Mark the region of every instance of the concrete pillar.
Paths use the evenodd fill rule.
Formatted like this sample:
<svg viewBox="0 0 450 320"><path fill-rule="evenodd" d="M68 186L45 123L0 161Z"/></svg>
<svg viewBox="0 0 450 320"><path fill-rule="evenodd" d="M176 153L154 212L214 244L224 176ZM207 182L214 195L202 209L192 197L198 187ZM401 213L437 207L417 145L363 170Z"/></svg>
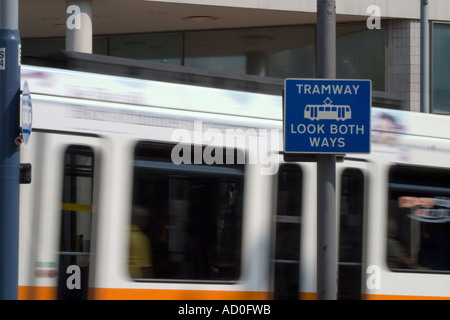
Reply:
<svg viewBox="0 0 450 320"><path fill-rule="evenodd" d="M92 38L93 34L92 21L92 0L66 0L66 51L72 51L88 53L92 53Z"/></svg>

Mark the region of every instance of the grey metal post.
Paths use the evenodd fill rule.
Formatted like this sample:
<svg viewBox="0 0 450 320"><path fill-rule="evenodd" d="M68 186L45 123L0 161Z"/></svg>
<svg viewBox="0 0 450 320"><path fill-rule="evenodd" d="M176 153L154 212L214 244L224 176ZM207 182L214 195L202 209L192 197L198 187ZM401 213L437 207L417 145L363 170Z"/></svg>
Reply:
<svg viewBox="0 0 450 320"><path fill-rule="evenodd" d="M317 294L319 300L335 300L337 297L337 257L336 234L336 155L332 154L319 154L317 157ZM317 0L317 78L336 78L336 25L335 0Z"/></svg>
<svg viewBox="0 0 450 320"><path fill-rule="evenodd" d="M420 47L421 55L421 64L420 71L421 69L420 100L420 111L426 113L430 112L429 103L429 32L428 9L428 0L421 0L421 43Z"/></svg>
<svg viewBox="0 0 450 320"><path fill-rule="evenodd" d="M66 22L66 51L71 51L88 53L92 53L92 38L93 34L92 19L92 0L66 0L66 15L67 13Z"/></svg>
<svg viewBox="0 0 450 320"><path fill-rule="evenodd" d="M18 27L18 0L0 0L0 300L16 300L18 296L18 256L19 234L19 191L20 169L20 158L19 147L14 142L19 133L20 69L20 37Z"/></svg>

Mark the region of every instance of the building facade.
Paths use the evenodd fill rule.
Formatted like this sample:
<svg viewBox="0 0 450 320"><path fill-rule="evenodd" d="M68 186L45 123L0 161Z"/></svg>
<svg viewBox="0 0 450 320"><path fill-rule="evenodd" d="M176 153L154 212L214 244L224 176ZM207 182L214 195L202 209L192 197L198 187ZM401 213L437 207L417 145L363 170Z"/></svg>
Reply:
<svg viewBox="0 0 450 320"><path fill-rule="evenodd" d="M20 5L20 27L23 56L50 56L62 50L73 50L67 43L68 34L91 27L88 33L83 33L92 47L89 51L94 54L114 56L238 73L280 78L314 78L316 74L316 0L246 0L238 1L216 0L182 0L177 1L113 0L104 1L94 0L62 1L50 0L21 0ZM421 108L421 12L422 0L360 0L336 0L336 61L338 78L371 79L378 97L384 98L384 106L419 112ZM447 61L450 54L450 2L446 0L429 0L427 6L429 67L429 112L446 114L450 112L450 83L446 77L450 70L450 65ZM82 13L87 10L86 15L78 16L90 23L77 25L74 8L81 8Z"/></svg>

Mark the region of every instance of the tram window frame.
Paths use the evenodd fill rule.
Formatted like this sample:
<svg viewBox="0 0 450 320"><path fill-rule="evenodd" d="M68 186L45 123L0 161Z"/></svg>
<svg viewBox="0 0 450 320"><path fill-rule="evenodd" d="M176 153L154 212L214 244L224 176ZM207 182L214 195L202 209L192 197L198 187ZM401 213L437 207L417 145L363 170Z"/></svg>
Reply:
<svg viewBox="0 0 450 320"><path fill-rule="evenodd" d="M439 221L431 216L434 209L447 210L445 207L439 206L435 199L444 197L450 199L450 171L442 168L406 165L395 165L390 168L389 175L389 206L386 226L387 232L387 239L386 262L390 270L396 272L441 273L450 274L450 210L446 213L449 217L448 221L443 220ZM398 263L392 263L393 257L389 252L399 252L403 252L403 259L406 259L402 266Z"/></svg>
<svg viewBox="0 0 450 320"><path fill-rule="evenodd" d="M339 250L338 273L338 300L354 300L361 299L361 290L363 251L363 231L365 210L366 190L366 177L363 170L359 168L347 167L341 173L340 201L339 216L340 214L339 229Z"/></svg>
<svg viewBox="0 0 450 320"><path fill-rule="evenodd" d="M193 164L174 164L171 159L171 153L175 145L145 141L136 143L133 173L132 208L140 208L145 211L149 222L142 230L147 239L151 271L146 274L136 275L130 265L135 253L128 252L128 274L133 281L143 282L234 283L240 279L242 264L242 243L243 203L245 180L245 164L229 164L212 164L190 162ZM130 227L138 212L132 209L130 216ZM223 160L228 155L230 150L223 150ZM238 150L233 149L235 159L239 159ZM194 146L190 146L194 158ZM132 234L130 230L130 248Z"/></svg>
<svg viewBox="0 0 450 320"><path fill-rule="evenodd" d="M93 222L93 212L92 208L93 204L95 171L96 157L94 149L90 146L72 144L67 146L64 152L63 183L61 197L61 211L59 257L59 270L66 270L69 265L75 265L79 267L81 272L81 290L69 290L66 284L67 277L64 272L58 272L58 286L57 295L58 299L88 299L88 283L90 263L90 256Z"/></svg>
<svg viewBox="0 0 450 320"><path fill-rule="evenodd" d="M303 186L304 180L302 168L296 164L286 163L281 165L276 176L277 182L277 202L274 231L275 232L274 259L274 277L273 281L274 291L274 299L281 300L298 300L300 288L300 255L302 214L303 198Z"/></svg>

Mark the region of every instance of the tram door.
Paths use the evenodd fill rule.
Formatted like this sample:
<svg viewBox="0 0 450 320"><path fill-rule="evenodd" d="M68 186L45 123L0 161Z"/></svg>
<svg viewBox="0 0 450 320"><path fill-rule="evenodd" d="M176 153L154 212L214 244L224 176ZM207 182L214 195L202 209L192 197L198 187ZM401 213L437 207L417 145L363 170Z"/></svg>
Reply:
<svg viewBox="0 0 450 320"><path fill-rule="evenodd" d="M275 218L275 242L274 265L274 299L281 299L286 300L291 299L295 300L299 299L300 236L302 195L302 172L300 166L293 164L285 164L280 167L278 174L278 183L277 210Z"/></svg>
<svg viewBox="0 0 450 320"><path fill-rule="evenodd" d="M91 236L93 193L94 167L94 152L90 147L73 145L65 149L64 160L61 214L59 253L59 265L57 298L66 300L69 299L87 299L88 290Z"/></svg>
<svg viewBox="0 0 450 320"><path fill-rule="evenodd" d="M363 173L360 169L352 168L348 168L343 171L341 178L340 225L339 239L338 289L338 299L343 300L357 300L361 298L362 260L363 236L364 194L364 177Z"/></svg>

